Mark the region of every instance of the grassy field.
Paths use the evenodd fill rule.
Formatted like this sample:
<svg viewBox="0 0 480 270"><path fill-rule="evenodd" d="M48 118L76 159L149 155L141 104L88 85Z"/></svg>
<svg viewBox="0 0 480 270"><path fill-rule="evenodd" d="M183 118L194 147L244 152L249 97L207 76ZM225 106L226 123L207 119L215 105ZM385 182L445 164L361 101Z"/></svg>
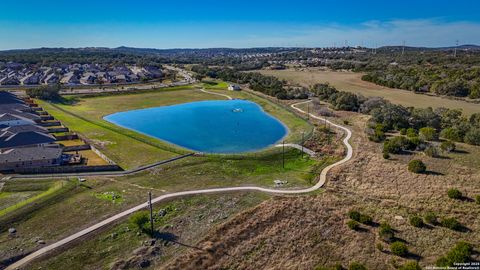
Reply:
<svg viewBox="0 0 480 270"><path fill-rule="evenodd" d="M187 151L187 150L166 143L151 137L122 128L103 120L104 116L120 111L170 105L195 101L225 99L223 97L202 92L196 89L185 88L159 90L155 92L148 92L136 94L129 94L80 98L71 97L65 104L55 104L39 101L41 106L57 119L61 121L73 131L80 133L89 139L111 159L115 161L124 168L131 168L161 160L167 159ZM301 129L311 133L312 128L307 122L281 107L271 102L247 93L228 91L236 98L248 99L258 103L269 113L276 117L288 126L290 133L285 140L292 141L298 140L301 136ZM222 89L228 85L224 83L210 86L216 89ZM217 92L227 93L224 89Z"/></svg>
<svg viewBox="0 0 480 270"><path fill-rule="evenodd" d="M29 193L34 195L10 205L2 204L3 207L0 210L0 217L5 215L31 203L46 197L50 196L59 191L69 183L62 181L58 181L50 184L48 180L47 184L48 188L42 191L40 190L45 189L45 185L38 185L37 183L21 186L19 187L18 183L13 184L17 187L12 187L11 185L7 185L4 189L11 192L5 192L6 196L1 194L4 192L0 192L0 198L4 197L4 200L10 196L15 197L15 194L22 193Z"/></svg>
<svg viewBox="0 0 480 270"><path fill-rule="evenodd" d="M397 269L408 261L418 260L422 267L433 266L438 258L446 253L459 241L466 241L472 244L476 252L480 244L480 207L472 200L480 191L479 147L459 145L459 151L442 158L431 158L419 153L392 156L388 161L382 157L382 145L370 142L365 134L366 116L348 112L337 112L340 118L350 120L349 128L353 130L352 144L355 150L353 160L331 171L324 192L314 195L285 197L267 201L252 209L243 212L232 219L210 231L197 245L201 249L191 249L165 265L161 269L194 269L197 264L203 269L313 269L323 266L331 270L337 262L347 269L349 264L354 261L364 264L368 269ZM454 231L436 224L430 224L420 228L412 226L408 219L413 216L423 216L429 212L435 212L439 218L454 217L468 229L464 231ZM406 243L410 254L404 258L392 254L389 243L381 240L378 223L387 222L394 228L396 240ZM354 209L372 217L375 224L369 226L362 224L358 231L348 228L348 211ZM422 159L427 165L429 173L415 174L408 171L407 164L410 159ZM462 200L449 199L446 191L451 188L458 188L466 198ZM475 252L472 258L475 262L480 259L479 254Z"/></svg>
<svg viewBox="0 0 480 270"><path fill-rule="evenodd" d="M341 90L361 94L365 96L379 96L398 104L415 107L443 107L455 109L462 109L466 116L475 113L480 112L480 105L472 103L439 97L417 94L405 90L388 88L367 82L361 80L362 73L346 72L324 71L316 69L309 69L304 71L287 69L289 70L261 70L260 73L273 76L306 86L312 85L316 83L322 83L327 82Z"/></svg>
<svg viewBox="0 0 480 270"><path fill-rule="evenodd" d="M143 233L137 234L138 230L127 221L123 222L108 229L93 239L88 239L69 250L47 260L37 262L31 265L31 269L112 269L137 268L139 263L147 260L151 268L161 264L167 260L180 254L184 251L195 247L197 242L209 229L218 225L243 210L256 205L269 197L265 195L256 193L233 193L220 195L198 196L181 199L155 206L154 210L155 228L157 232L156 241L152 244L145 245L145 241L150 243L150 237ZM165 216L157 215L160 209L165 210Z"/></svg>
<svg viewBox="0 0 480 270"><path fill-rule="evenodd" d="M336 159L327 157L315 159L308 158L295 149L285 149L285 168L283 168L283 156L281 148L273 148L259 152L237 155L212 155L188 158L141 173L126 177L87 177L85 184L71 179L71 188L58 194L25 206L17 212L22 214L13 219L6 215L0 219L3 228L14 227L18 230L14 238L4 231L0 232L0 250L7 250L0 257L0 261L40 248L38 238L50 243L121 211L145 201L148 190L156 196L169 192L202 188L247 185L273 186L273 181L278 179L288 181L284 188L302 187L311 185L322 168ZM197 89L175 89L135 94L72 98L63 104L52 104L40 101L41 106L71 129L83 135L89 139L108 156L126 168L134 167L147 163L171 157L182 151L158 140L117 127L103 120L102 117L113 112L201 100L223 99L224 97L201 92ZM110 262L117 258L122 258L122 251L126 246L125 252L131 252L132 248L131 241L141 241L142 237L135 238L136 234L121 237L114 245L105 240L105 236L114 233L120 234L114 230L93 239L80 249L82 255L73 257L71 261L80 266L80 261L100 267L97 263L104 254L108 259L104 262ZM241 98L246 98L258 103L268 112L286 124L290 130L288 141L299 140L302 130L311 132L314 127L281 105L248 93L226 91L224 84L213 84L207 89ZM217 207L226 207L230 210L225 212L219 222L234 213L266 199L265 195L253 194L239 196L230 194L218 196L227 203L215 205L219 201L214 199L211 204L208 196L199 200L194 197L188 207L197 211L205 211ZM206 218L201 218L201 222L206 222L204 230L192 238L193 244L209 228L216 223L210 222L205 213L199 213ZM196 224L197 220L188 210L183 218L185 224ZM34 185L36 180L15 180L14 182ZM236 198L240 201L246 201L229 207L230 198ZM45 265L58 265L58 260L47 261ZM117 194L120 199L114 201L110 199L111 194ZM20 190L11 190L5 198ZM100 241L106 245L95 249ZM27 199L40 193L31 193ZM67 259L73 253L65 253ZM189 227L177 226L182 230Z"/></svg>

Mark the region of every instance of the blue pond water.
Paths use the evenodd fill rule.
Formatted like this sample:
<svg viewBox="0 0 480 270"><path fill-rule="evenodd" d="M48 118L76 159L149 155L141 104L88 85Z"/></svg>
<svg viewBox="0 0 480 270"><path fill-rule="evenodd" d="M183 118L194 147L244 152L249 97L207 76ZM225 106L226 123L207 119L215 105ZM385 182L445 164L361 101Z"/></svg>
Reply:
<svg viewBox="0 0 480 270"><path fill-rule="evenodd" d="M210 153L238 153L259 150L267 147L281 140L287 133L286 127L277 119L264 112L260 106L253 102L242 100L229 100L227 101L204 101L130 111L117 113L106 116L104 119L112 123L171 143L192 150Z"/></svg>

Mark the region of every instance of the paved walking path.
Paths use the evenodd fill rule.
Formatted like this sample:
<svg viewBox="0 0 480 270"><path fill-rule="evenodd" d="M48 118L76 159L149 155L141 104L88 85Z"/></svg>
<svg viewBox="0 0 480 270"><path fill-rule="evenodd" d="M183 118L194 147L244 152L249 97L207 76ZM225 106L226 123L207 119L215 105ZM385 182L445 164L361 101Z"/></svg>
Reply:
<svg viewBox="0 0 480 270"><path fill-rule="evenodd" d="M345 132L346 136L344 137L343 142L347 149L347 155L341 160L324 168L321 173L318 182L313 186L309 188L292 190L275 189L252 186L238 187L216 188L178 192L162 195L152 200L152 203L157 203L170 198L192 195L218 193L237 191L254 191L263 192L271 194L300 194L315 191L322 187L326 181L327 173L333 168L349 161L353 155L353 149L349 142L352 135L352 132L347 128L337 124L333 123L328 120L309 113L312 118L325 121L332 126ZM53 250L69 243L82 237L131 214L147 207L149 203L144 203L122 212L78 232L61 240L44 247L26 256L20 260L7 267L6 270L13 270L23 266L35 259ZM291 105L292 108L302 113L307 113L296 106L310 102L310 100Z"/></svg>
<svg viewBox="0 0 480 270"><path fill-rule="evenodd" d="M230 100L233 100L233 98L225 94L222 94L208 91L204 89L200 89L200 91L206 93L210 94L217 95L225 97Z"/></svg>

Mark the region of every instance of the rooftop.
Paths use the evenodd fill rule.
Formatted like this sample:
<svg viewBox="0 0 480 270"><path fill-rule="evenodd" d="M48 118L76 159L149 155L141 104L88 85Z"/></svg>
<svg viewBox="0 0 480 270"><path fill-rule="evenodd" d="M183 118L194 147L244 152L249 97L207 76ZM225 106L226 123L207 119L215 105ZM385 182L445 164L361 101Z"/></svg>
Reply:
<svg viewBox="0 0 480 270"><path fill-rule="evenodd" d="M62 148L57 146L38 146L36 147L30 147L0 150L0 163L14 162L19 161L30 161L48 159L56 159L62 156Z"/></svg>

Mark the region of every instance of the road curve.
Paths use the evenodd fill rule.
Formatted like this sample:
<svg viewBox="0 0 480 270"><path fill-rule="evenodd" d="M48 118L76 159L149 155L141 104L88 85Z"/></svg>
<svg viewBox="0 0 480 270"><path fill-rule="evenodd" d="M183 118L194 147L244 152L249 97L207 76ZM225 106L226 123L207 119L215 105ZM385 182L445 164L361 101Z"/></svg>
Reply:
<svg viewBox="0 0 480 270"><path fill-rule="evenodd" d="M299 194L312 192L317 190L325 184L327 178L327 174L332 168L345 163L351 159L353 155L353 149L349 142L352 135L352 133L348 128L341 126L321 117L309 113L309 117L319 120L324 121L332 126L345 132L346 136L344 137L343 142L347 149L347 155L341 160L324 168L321 173L318 182L312 187L303 189L287 190L266 188L253 186L218 188L216 188L178 192L162 195L153 199L151 203L157 203L167 199L191 195L208 194L215 193L239 191L257 191L272 194ZM35 259L53 250L69 243L97 230L111 223L149 206L147 202L124 211L91 226L63 239L42 248L28 255L7 267L6 270L18 269ZM301 113L306 114L306 112L296 106L310 102L309 100L303 102L292 104L291 107Z"/></svg>

